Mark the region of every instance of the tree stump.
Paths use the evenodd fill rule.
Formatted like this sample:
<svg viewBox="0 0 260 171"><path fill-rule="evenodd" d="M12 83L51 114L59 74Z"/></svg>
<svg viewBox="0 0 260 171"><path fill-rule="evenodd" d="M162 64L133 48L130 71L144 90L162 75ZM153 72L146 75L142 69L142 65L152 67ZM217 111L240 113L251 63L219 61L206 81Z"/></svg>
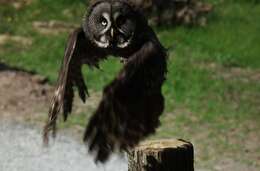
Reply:
<svg viewBox="0 0 260 171"><path fill-rule="evenodd" d="M194 156L193 145L189 142L182 140L174 140L166 140L148 141L141 144L129 152L128 157L128 171L194 171Z"/></svg>

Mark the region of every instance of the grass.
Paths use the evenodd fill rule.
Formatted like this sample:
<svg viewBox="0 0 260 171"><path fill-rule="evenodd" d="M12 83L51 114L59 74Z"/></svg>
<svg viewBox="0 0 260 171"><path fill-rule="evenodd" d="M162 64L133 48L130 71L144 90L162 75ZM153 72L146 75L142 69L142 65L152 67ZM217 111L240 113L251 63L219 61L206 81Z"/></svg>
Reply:
<svg viewBox="0 0 260 171"><path fill-rule="evenodd" d="M252 80L248 78L250 75L259 74L260 70L260 24L259 20L260 12L260 4L255 1L237 0L216 1L208 0L215 5L214 12L209 15L209 24L205 27L195 27L189 28L180 26L175 28L165 27L155 29L161 41L165 47L169 47L169 69L168 78L163 88L166 99L166 107L165 114L162 118L162 126L155 137L177 137L189 139L203 131L210 131L200 136L206 139L211 139L200 145L216 145L234 152L233 144L228 137L223 139L223 134L232 132L238 125L250 122L253 125L260 122L259 108L260 88L259 80ZM21 46L10 42L0 47L0 61L32 71L36 72L49 78L50 82L54 83L57 77L57 73L64 50L68 33L62 33L58 35L43 35L35 31L32 27L32 21L60 20L79 24L84 13L85 5L82 0L71 1L67 0L59 1L39 0L17 11L11 6L0 6L0 34L20 35L31 38L34 43L30 46ZM88 85L93 91L101 91L102 87L109 82L122 66L117 60L113 59L101 64L102 70L91 70L84 68ZM241 145L249 130L260 131L259 125L251 129L249 125L245 125L240 134L236 132L236 135L242 136L238 140ZM230 73L229 69L239 67L241 74L233 75L229 78L225 78L225 75ZM71 120L72 124L84 125L81 115ZM210 160L211 153L200 156L204 160ZM243 76L244 70L250 70L250 74ZM199 138L194 137L194 142L200 142ZM212 68L210 64L218 66Z"/></svg>

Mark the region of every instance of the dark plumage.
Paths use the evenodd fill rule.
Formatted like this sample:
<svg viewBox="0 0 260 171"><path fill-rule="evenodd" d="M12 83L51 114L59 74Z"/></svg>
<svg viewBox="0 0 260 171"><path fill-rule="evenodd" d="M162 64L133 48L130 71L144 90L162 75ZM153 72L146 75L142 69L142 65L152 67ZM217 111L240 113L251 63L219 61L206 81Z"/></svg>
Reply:
<svg viewBox="0 0 260 171"><path fill-rule="evenodd" d="M48 134L51 130L55 133L55 127L58 114L62 109L65 121L72 109L72 103L74 94L73 87L77 87L79 94L84 103L88 93L81 70L82 65L86 64L91 67L97 67L100 60L107 58L108 54L124 58L126 62L116 78L105 87L103 91L103 96L97 109L91 118L87 126L84 137L84 141L89 145L89 150L96 153L96 161L105 162L113 150L126 150L138 144L142 139L155 132L155 130L159 125L159 118L163 111L164 107L164 99L161 90L162 85L165 79L167 68L166 60L167 56L166 51L160 43L152 29L148 26L146 21L142 14L126 1L122 0L99 0L91 3L89 12L85 18L82 27L75 30L70 36L61 68L57 85L49 113L49 119L44 129L44 139L47 144L48 140Z"/></svg>

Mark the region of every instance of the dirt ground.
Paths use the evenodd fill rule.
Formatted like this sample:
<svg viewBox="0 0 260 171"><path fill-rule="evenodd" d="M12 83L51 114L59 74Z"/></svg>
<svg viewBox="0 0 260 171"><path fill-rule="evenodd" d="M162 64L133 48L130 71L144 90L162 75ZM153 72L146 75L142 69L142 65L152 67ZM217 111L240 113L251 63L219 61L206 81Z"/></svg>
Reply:
<svg viewBox="0 0 260 171"><path fill-rule="evenodd" d="M47 79L34 73L30 72L17 68L8 66L0 62L0 112L0 119L7 119L14 120L20 122L24 122L32 124L37 126L42 127L47 119L48 114L48 110L50 105L54 90L54 86L49 84ZM91 97L89 97L87 103L83 103L77 95L75 97L73 107L73 115L89 114L93 111L101 97L101 93L98 93L90 91ZM69 129L68 131L77 138L81 138L84 128L74 123L70 124L65 126L71 128L72 125L74 129ZM62 125L62 119L60 116L60 122ZM84 123L86 122L84 117Z"/></svg>
<svg viewBox="0 0 260 171"><path fill-rule="evenodd" d="M10 117L18 120L22 119L23 120L36 118L39 115L47 112L47 108L51 98L51 95L53 91L53 87L47 84L47 80L42 77L29 72L24 71L19 69L10 67L0 62L0 104L1 116Z"/></svg>

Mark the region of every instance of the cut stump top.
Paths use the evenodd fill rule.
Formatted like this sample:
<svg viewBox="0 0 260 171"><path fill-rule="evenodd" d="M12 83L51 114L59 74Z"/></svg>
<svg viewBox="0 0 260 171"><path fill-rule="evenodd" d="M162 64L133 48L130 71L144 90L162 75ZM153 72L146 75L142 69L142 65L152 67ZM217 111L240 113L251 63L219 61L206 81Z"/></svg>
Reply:
<svg viewBox="0 0 260 171"><path fill-rule="evenodd" d="M193 145L189 142L179 139L164 139L160 140L156 140L143 142L133 149L131 151L128 156L129 162L129 171L194 171L193 162L194 158Z"/></svg>
<svg viewBox="0 0 260 171"><path fill-rule="evenodd" d="M161 139L163 140L158 140L146 141L142 143L135 148L135 150L140 151L146 150L153 151L162 151L163 149L172 148L184 148L188 145L190 145L192 144L184 140L180 139Z"/></svg>

